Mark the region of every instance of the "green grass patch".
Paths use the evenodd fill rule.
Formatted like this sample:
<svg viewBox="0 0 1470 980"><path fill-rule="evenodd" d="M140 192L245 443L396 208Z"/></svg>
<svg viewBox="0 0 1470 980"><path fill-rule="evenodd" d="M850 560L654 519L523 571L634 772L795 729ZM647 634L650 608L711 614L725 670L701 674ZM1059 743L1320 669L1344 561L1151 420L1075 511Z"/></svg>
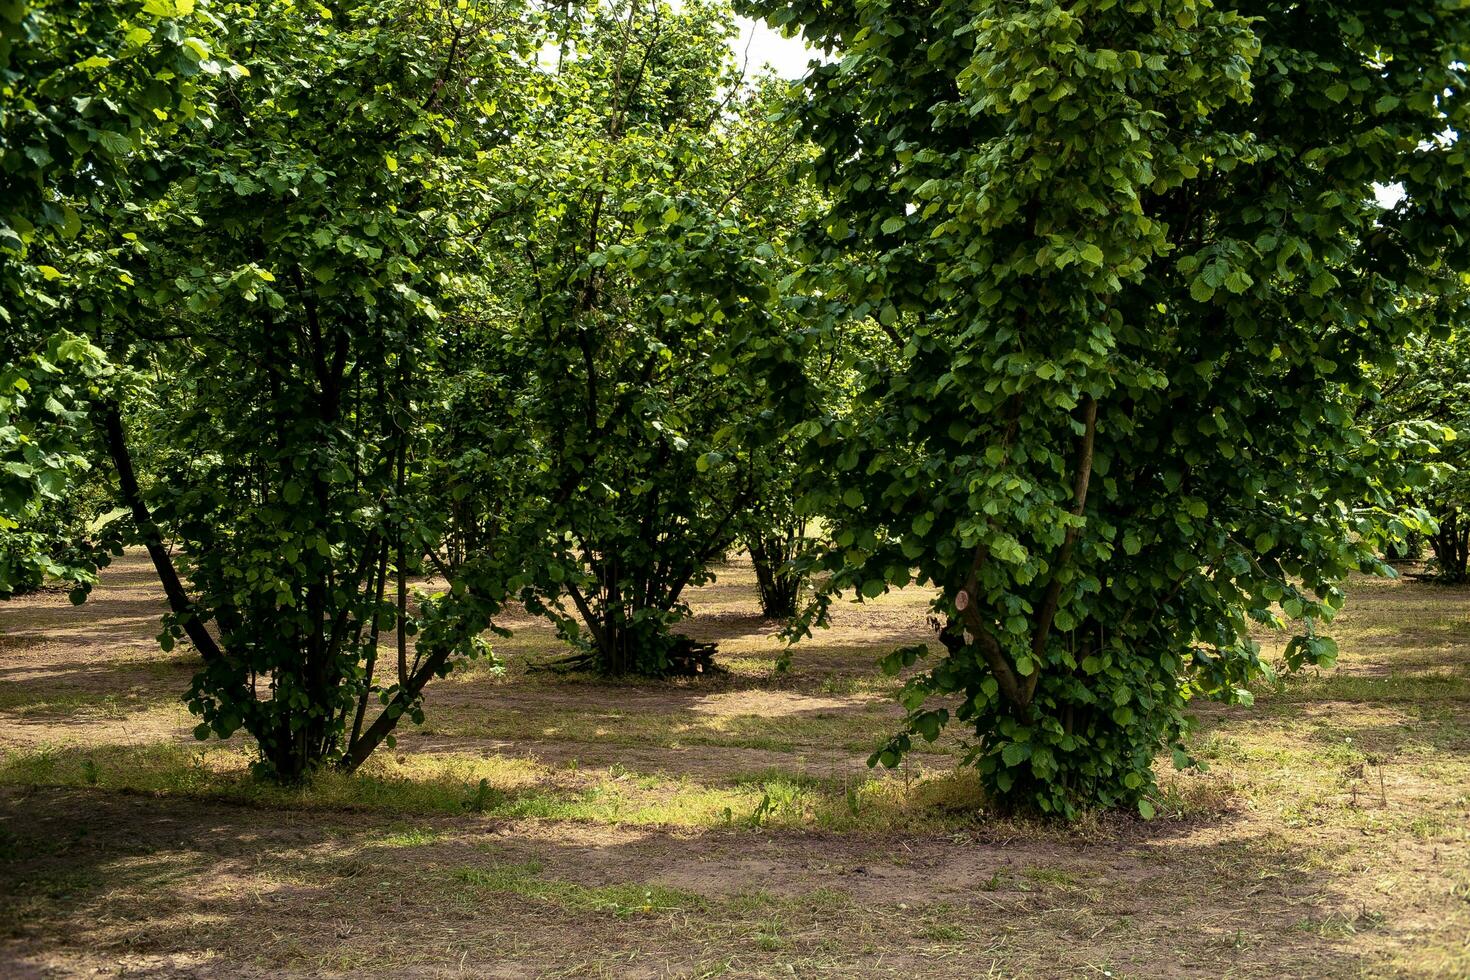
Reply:
<svg viewBox="0 0 1470 980"><path fill-rule="evenodd" d="M623 919L638 916L700 911L707 908L705 898L689 892L655 885L631 883L594 887L542 877L540 862L457 868L451 872L451 880L469 889L472 896L482 893L516 895L530 900L548 902L568 911L611 914Z"/></svg>
<svg viewBox="0 0 1470 980"><path fill-rule="evenodd" d="M1296 704L1327 701L1344 701L1357 703L1394 702L1424 703L1470 700L1470 667L1462 673L1433 673L1409 672L1384 675L1369 675L1339 671L1319 674L1307 674L1289 678L1278 688L1263 695L1264 702L1279 701Z"/></svg>
<svg viewBox="0 0 1470 980"><path fill-rule="evenodd" d="M0 752L0 785L93 787L102 790L222 800L264 807L312 811L374 811L399 814L474 815L504 819L571 820L611 824L704 827L806 827L837 831L942 830L972 825L984 800L973 772L951 773L907 779L889 775L843 781L788 774L778 770L749 774L733 786L636 773L618 765L605 770L556 770L527 759L444 754L379 757L351 776L327 770L302 786L283 786L254 776L248 752L229 746L212 746L191 750L183 745L143 745ZM417 831L408 829L389 835L388 846L418 846Z"/></svg>
<svg viewBox="0 0 1470 980"><path fill-rule="evenodd" d="M428 846L438 841L442 835L439 831L428 828L410 827L404 829L391 832L385 835L378 843L382 846L392 848L410 848Z"/></svg>
<svg viewBox="0 0 1470 980"><path fill-rule="evenodd" d="M584 708L563 709L548 715L539 715L508 708L456 713L442 711L431 714L422 731L445 738L492 738L514 741L566 741L670 749L711 746L791 753L806 751L815 746L854 746L864 754L879 746L892 732L898 721L890 714L844 711L817 711L773 717L761 714L707 715L689 711L637 711Z"/></svg>

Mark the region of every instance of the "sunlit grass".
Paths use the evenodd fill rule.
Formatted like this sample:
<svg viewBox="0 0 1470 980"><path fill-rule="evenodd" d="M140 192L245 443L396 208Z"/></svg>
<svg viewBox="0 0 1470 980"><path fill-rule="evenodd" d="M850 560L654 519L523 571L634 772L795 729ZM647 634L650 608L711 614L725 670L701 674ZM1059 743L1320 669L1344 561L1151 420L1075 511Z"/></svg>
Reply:
<svg viewBox="0 0 1470 980"><path fill-rule="evenodd" d="M1384 702L1412 702L1418 704L1426 702L1470 700L1470 664L1462 671L1451 672L1452 667L1436 673L1407 673L1379 676L1341 672L1315 673L1289 679L1275 696L1283 700L1299 703L1330 701L1344 701L1361 703Z"/></svg>
<svg viewBox="0 0 1470 980"><path fill-rule="evenodd" d="M931 830L967 826L984 800L976 778L969 772L912 777L885 775L838 780L773 769L741 776L728 783L709 785L687 778L635 773L621 766L595 770L555 769L530 760L491 755L421 754L376 758L353 776L324 770L303 786L283 786L252 774L248 753L228 746L190 750L183 746L151 745L11 751L0 754L0 785L86 786L109 791L224 800L258 806L314 811L365 811L425 815L482 815L489 818L563 820L610 824L683 827L808 827L834 831Z"/></svg>

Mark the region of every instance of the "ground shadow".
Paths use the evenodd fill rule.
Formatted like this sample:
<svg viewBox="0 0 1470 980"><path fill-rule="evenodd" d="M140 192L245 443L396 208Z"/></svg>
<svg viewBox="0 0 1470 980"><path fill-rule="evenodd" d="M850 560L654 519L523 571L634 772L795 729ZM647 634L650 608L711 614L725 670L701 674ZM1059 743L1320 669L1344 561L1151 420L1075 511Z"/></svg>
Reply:
<svg viewBox="0 0 1470 980"><path fill-rule="evenodd" d="M0 790L0 826L8 837L0 870L0 891L17 899L3 922L8 941L0 956L32 966L116 965L144 975L345 972L380 974L405 970L537 973L592 963L629 963L628 976L692 970L734 957L749 972L821 961L848 976L920 969L941 948L949 975L1001 972L1053 977L1105 966L1142 974L1334 975L1359 970L1365 951L1414 939L1394 922L1357 909L1335 878L1305 871L1307 854L1227 820L1186 834L1140 830L1083 841L1037 835L1024 842L738 830L671 832L654 828L556 827L449 817L405 820L377 814L284 813L173 798L147 799L73 789Z"/></svg>

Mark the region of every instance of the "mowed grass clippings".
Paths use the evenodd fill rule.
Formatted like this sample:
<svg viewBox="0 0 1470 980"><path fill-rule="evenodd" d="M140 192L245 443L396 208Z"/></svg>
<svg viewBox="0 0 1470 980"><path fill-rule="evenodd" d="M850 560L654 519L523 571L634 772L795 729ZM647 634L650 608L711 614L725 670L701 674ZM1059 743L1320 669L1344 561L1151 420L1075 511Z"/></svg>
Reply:
<svg viewBox="0 0 1470 980"><path fill-rule="evenodd" d="M6 620L0 658L0 960L27 970L227 974L729 976L851 975L1144 976L1470 976L1470 591L1408 581L1358 580L1335 633L1344 651L1339 667L1259 688L1254 708L1201 707L1193 745L1208 771L1177 773L1161 762L1158 821L1095 814L1066 829L993 814L970 773L954 771L965 733L952 730L897 771L872 773L862 763L901 716L875 661L896 645L925 640L926 593L910 589L868 606L841 604L831 631L794 650L789 671L773 627L757 618L749 566L737 563L695 597L691 633L718 642L729 673L692 682L619 684L530 670L560 652L548 629L525 618L501 649L505 671L472 670L431 689L427 723L352 777L326 773L306 787L282 788L254 778L245 742L193 743L178 697L189 664L147 652L157 601L129 555L98 589L106 630L54 597L30 597Z"/></svg>

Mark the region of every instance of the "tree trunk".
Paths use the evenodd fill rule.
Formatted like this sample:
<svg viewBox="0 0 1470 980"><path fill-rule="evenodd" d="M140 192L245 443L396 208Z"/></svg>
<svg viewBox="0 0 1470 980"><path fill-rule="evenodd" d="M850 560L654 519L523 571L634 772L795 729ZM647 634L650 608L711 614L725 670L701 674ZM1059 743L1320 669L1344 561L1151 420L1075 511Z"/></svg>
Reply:
<svg viewBox="0 0 1470 980"><path fill-rule="evenodd" d="M1439 579L1458 584L1470 580L1470 521L1462 521L1462 516L1458 509L1453 509L1441 517L1439 531L1429 540L1439 567Z"/></svg>
<svg viewBox="0 0 1470 980"><path fill-rule="evenodd" d="M804 525L779 530L775 535L752 534L746 541L746 547L751 557L757 581L758 595L763 617L770 619L785 620L796 615L802 577L786 566L794 558L804 531Z"/></svg>

